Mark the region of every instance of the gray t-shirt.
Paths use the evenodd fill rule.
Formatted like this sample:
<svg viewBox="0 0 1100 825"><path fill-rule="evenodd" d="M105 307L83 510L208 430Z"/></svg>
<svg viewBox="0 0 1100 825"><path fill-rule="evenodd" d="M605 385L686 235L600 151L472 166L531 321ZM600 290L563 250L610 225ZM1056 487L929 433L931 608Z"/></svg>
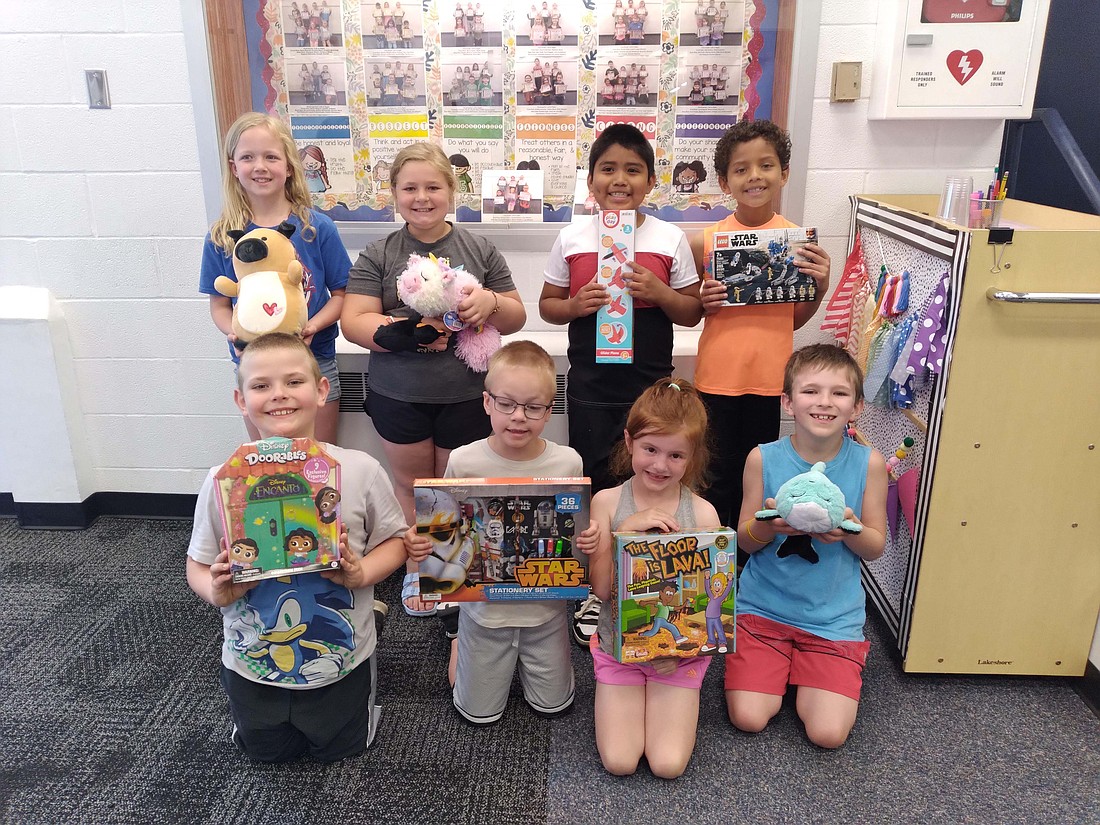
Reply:
<svg viewBox="0 0 1100 825"><path fill-rule="evenodd" d="M544 439L545 449L541 455L529 461L513 461L496 454L490 447L486 438L452 450L444 476L450 478L483 477L516 478L538 477L543 478L582 476L582 459L574 449ZM566 601L552 601L510 602L460 602L460 608L482 627L535 627L543 624L565 609Z"/></svg>
<svg viewBox="0 0 1100 825"><path fill-rule="evenodd" d="M384 238L371 243L361 252L350 272L346 292L380 298L383 312L399 318L412 316L412 312L397 296L397 279L407 266L409 257L413 253L447 258L451 267L462 266L486 287L496 292L507 292L515 289L510 270L503 256L487 239L457 226L444 238L433 244L423 243L412 236L406 226ZM471 371L454 353L455 340L453 336L445 352L371 352L368 383L370 391L399 401L423 403L454 403L476 399L483 392L483 374Z"/></svg>

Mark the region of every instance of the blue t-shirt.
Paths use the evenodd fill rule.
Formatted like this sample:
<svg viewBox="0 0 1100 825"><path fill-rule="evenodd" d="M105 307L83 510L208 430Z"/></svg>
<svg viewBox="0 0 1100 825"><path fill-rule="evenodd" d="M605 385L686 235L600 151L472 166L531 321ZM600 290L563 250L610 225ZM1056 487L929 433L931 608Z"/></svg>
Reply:
<svg viewBox="0 0 1100 825"><path fill-rule="evenodd" d="M302 225L298 216L292 215L287 219L296 229L290 239L303 267L303 285L308 307L308 316L312 318L328 301L333 290L346 288L351 261L332 220L316 210L310 209L310 222L317 234L309 240L302 238ZM199 292L208 295L219 295L213 283L218 276L224 275L235 281L232 260L223 250L215 245L207 233L204 246L200 274ZM338 325L334 323L314 334L310 347L318 361L335 359L335 340L338 334ZM250 222L245 228L246 232L259 227ZM238 360L231 345L230 354L234 361Z"/></svg>
<svg viewBox="0 0 1100 825"><path fill-rule="evenodd" d="M866 599L860 582L860 559L842 542L831 543L811 542L819 560L814 564L794 553L781 559L776 553L787 537L779 534L770 544L751 554L739 578L736 605L737 612L762 616L834 641L862 641ZM871 449L846 437L837 456L826 464L825 475L843 491L847 506L860 516ZM763 468L763 498L774 498L780 486L794 476L809 471L812 465L797 454L789 437L760 446Z"/></svg>

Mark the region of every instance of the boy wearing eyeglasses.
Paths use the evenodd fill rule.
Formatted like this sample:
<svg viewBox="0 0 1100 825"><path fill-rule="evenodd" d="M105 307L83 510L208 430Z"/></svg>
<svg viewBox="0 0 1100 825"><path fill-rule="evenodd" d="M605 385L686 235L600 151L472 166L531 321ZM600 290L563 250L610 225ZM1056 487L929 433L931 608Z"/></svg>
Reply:
<svg viewBox="0 0 1100 825"><path fill-rule="evenodd" d="M525 701L537 715L552 716L565 712L572 705L574 688L567 603L562 601L527 602L460 602L458 638L453 646L449 673L456 710L469 722L479 725L495 724L503 715L515 670L518 664ZM492 436L452 450L444 477L566 477L582 475L582 459L575 450L540 437L547 422L556 387L554 360L539 346L528 341L514 341L493 354L485 379L484 408L491 420ZM421 556L431 540L417 533L414 525L404 535L405 546ZM592 523L586 533L597 529Z"/></svg>

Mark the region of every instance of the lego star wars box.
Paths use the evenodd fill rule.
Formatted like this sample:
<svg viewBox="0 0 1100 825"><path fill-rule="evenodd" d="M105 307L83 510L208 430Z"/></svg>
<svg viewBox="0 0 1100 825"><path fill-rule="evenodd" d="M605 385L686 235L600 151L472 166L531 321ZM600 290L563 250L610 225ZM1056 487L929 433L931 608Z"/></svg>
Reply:
<svg viewBox="0 0 1100 825"><path fill-rule="evenodd" d="M241 445L215 475L217 499L230 551L230 563L235 583L339 568L338 532L340 499L340 465L320 445L308 438L287 439L275 437Z"/></svg>
<svg viewBox="0 0 1100 825"><path fill-rule="evenodd" d="M588 595L587 559L574 545L575 536L589 525L590 487L589 478L451 478L415 480L416 532L431 539L432 554L419 565L420 596L425 600L476 601L582 599Z"/></svg>
<svg viewBox="0 0 1100 825"><path fill-rule="evenodd" d="M619 662L639 663L665 657L689 657L731 652L735 649L735 630L736 532L725 527L713 530L661 534L651 533L614 533L614 599L608 606L613 611L614 655Z"/></svg>
<svg viewBox="0 0 1100 825"><path fill-rule="evenodd" d="M795 256L799 248L810 242L816 242L816 228L793 227L780 229L715 232L713 239L713 275L726 286L727 294L725 305L752 305L812 301L816 296L816 283L811 276L802 274L797 267Z"/></svg>
<svg viewBox="0 0 1100 825"><path fill-rule="evenodd" d="M596 219L599 234L597 282L608 290L610 303L597 309L595 356L596 363L633 363L633 304L624 276L629 270L627 265L635 256L634 234L636 226L636 213L632 210L600 210Z"/></svg>

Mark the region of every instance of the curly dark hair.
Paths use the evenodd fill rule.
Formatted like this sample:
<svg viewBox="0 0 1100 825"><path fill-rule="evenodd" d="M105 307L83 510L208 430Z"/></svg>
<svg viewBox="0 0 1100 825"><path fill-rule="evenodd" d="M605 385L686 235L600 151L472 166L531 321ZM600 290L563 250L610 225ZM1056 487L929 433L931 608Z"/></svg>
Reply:
<svg viewBox="0 0 1100 825"><path fill-rule="evenodd" d="M750 121L740 121L726 131L717 144L715 152L715 167L720 178L726 178L731 155L737 145L759 138L763 138L774 147L779 158L781 169L787 170L790 164L791 150L791 141L788 133L769 120L752 120Z"/></svg>

